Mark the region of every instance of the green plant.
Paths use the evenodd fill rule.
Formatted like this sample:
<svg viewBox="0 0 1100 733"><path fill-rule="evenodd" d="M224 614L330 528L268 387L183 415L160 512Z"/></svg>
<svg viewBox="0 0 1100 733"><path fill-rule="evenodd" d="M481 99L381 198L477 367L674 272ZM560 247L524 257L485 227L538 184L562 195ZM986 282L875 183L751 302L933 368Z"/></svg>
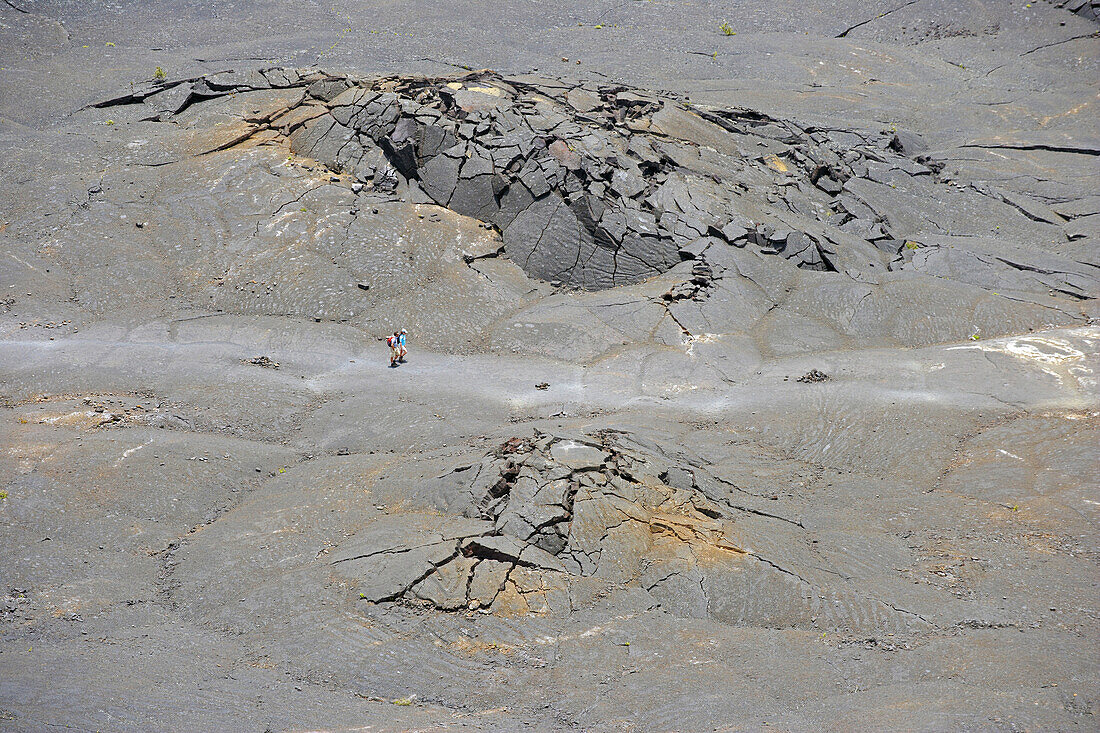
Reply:
<svg viewBox="0 0 1100 733"><path fill-rule="evenodd" d="M719 29L724 35L729 36L736 35L736 32L730 24L724 19L720 25L719 24Z"/></svg>
<svg viewBox="0 0 1100 733"><path fill-rule="evenodd" d="M167 78L167 74L161 66L157 66L152 76L153 80L157 82L164 82Z"/></svg>
<svg viewBox="0 0 1100 733"><path fill-rule="evenodd" d="M8 492L4 491L5 490L0 490L0 500L4 500L8 498Z"/></svg>

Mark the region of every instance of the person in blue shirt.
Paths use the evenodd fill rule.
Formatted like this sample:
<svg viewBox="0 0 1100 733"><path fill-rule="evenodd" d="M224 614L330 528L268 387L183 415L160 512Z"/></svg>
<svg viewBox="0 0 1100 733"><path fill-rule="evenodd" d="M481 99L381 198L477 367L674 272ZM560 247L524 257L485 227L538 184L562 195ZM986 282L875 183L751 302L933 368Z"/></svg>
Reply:
<svg viewBox="0 0 1100 733"><path fill-rule="evenodd" d="M399 355L399 360L401 363L405 363L405 357L407 354L407 330L403 328L398 335Z"/></svg>

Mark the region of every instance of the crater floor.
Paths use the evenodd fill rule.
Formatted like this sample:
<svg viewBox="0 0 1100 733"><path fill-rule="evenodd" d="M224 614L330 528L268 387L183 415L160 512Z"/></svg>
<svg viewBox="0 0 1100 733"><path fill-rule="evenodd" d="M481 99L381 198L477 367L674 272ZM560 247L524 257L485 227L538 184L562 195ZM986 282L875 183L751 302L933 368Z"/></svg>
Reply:
<svg viewBox="0 0 1100 733"><path fill-rule="evenodd" d="M1094 730L1100 686L1097 606L1100 289L1095 3L905 2L643 2L326 4L0 3L0 569L0 719L5 730L853 730ZM389 369L384 335L409 329L409 361Z"/></svg>

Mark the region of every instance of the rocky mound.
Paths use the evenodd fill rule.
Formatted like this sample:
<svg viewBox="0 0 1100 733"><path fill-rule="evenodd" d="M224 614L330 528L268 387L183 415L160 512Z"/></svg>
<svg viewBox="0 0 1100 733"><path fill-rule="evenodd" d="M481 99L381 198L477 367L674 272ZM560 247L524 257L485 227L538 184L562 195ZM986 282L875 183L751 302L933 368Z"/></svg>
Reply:
<svg viewBox="0 0 1100 733"><path fill-rule="evenodd" d="M1006 289L1094 297L1098 290L1095 269L1058 252L1060 245L1082 235L1044 204L982 184L942 179L920 136L892 128L876 131L842 130L772 118L750 110L692 108L670 96L614 85L596 85L482 72L447 78L399 77L361 78L320 72L269 69L244 73L227 72L180 82L155 84L98 105L145 104L155 120L174 120L193 105L226 95L282 89L283 103L247 119L240 133L207 153L257 139L288 139L291 150L348 177L354 190L434 203L490 223L502 233L504 252L531 276L572 287L599 289L641 281L716 247L748 247L784 258L803 269L839 272L859 282L879 283L889 271L908 270Z"/></svg>
<svg viewBox="0 0 1100 733"><path fill-rule="evenodd" d="M801 522L764 509L770 498L744 489L707 471L700 460L682 451L670 457L656 444L618 430L572 436L536 432L531 438L511 438L477 464L458 465L422 489L444 512L400 511L375 520L336 549L329 558L334 569L366 601L422 603L442 611L478 611L497 614L569 614L579 602L625 586L641 594L646 603L686 617L711 617L727 623L760 623L803 628L843 621L864 627L900 629L928 626L924 618L842 585L816 567L813 546Z"/></svg>

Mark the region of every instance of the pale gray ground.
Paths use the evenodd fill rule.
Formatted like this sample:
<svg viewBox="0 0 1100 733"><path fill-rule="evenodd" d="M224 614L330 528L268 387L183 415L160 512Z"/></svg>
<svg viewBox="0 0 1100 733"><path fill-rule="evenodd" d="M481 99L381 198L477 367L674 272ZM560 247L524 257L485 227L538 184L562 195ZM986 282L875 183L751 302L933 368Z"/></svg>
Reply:
<svg viewBox="0 0 1100 733"><path fill-rule="evenodd" d="M1095 730L1100 681L1097 311L1100 277L1095 5L1087 2L807 2L211 3L4 2L0 4L0 631L0 730L153 730ZM411 330L410 362L391 370L380 337L402 324Z"/></svg>

